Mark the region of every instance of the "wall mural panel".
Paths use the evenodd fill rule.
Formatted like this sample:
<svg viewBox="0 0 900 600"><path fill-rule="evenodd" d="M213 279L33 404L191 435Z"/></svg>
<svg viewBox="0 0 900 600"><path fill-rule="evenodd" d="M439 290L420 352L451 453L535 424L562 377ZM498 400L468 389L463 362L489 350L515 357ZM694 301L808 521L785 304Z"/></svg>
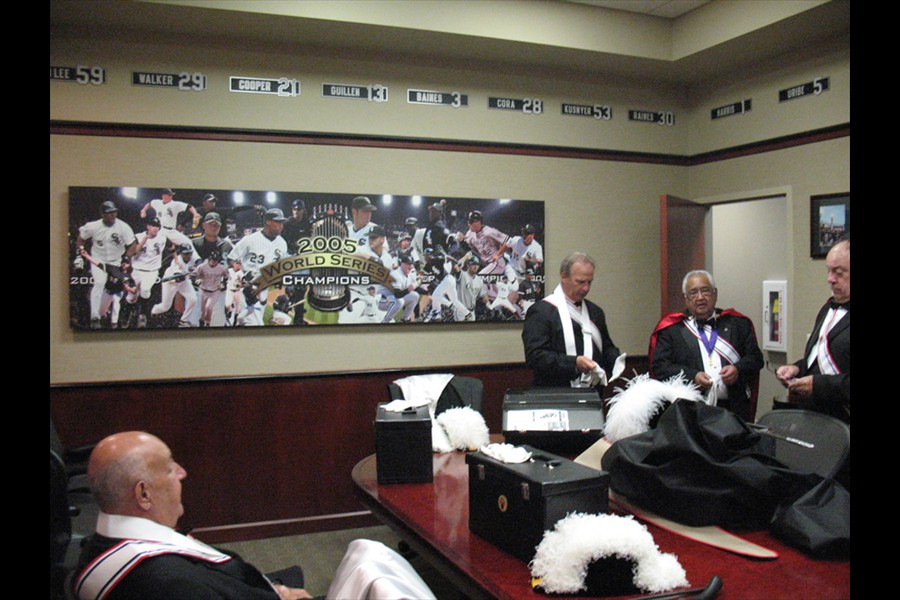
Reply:
<svg viewBox="0 0 900 600"><path fill-rule="evenodd" d="M362 193L356 194L117 187L69 187L70 292L70 323L77 330L181 329L204 327L292 326L427 323L453 324L522 320L528 307L544 295L544 202L534 200L434 197Z"/></svg>

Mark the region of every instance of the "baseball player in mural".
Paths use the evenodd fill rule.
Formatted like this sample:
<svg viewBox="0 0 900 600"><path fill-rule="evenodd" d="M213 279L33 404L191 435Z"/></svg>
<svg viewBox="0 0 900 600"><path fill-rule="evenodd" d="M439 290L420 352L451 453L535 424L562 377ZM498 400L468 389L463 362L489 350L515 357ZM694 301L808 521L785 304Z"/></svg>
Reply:
<svg viewBox="0 0 900 600"><path fill-rule="evenodd" d="M446 198L429 206L429 224L423 229L420 243L421 247L420 253L424 253L424 249L431 249L434 255L443 254L454 255L459 252L459 241L456 236L452 234L448 227L445 215L447 203Z"/></svg>
<svg viewBox="0 0 900 600"><path fill-rule="evenodd" d="M513 238L509 241L510 264L514 270L518 280L520 281L524 279L528 268L538 271L542 266L544 261L542 245L535 239L536 233L536 228L532 225L528 224L523 227L521 235Z"/></svg>
<svg viewBox="0 0 900 600"><path fill-rule="evenodd" d="M348 305L345 311L353 313L355 304L359 303L362 307L358 314L347 322L364 323L380 323L383 318L379 312L378 306L380 298L375 285L369 285L366 289L366 294L361 294L354 290L354 297Z"/></svg>
<svg viewBox="0 0 900 600"><path fill-rule="evenodd" d="M194 278L198 286L199 292L200 314L200 327L209 327L213 322L215 311L219 305L228 275L228 269L225 265L218 251L213 250L204 262L197 266ZM220 309L218 314L222 314Z"/></svg>
<svg viewBox="0 0 900 600"><path fill-rule="evenodd" d="M518 295L522 315L527 314L528 309L540 298L538 286L534 280L534 269L529 266L526 270L525 279L519 282Z"/></svg>
<svg viewBox="0 0 900 600"><path fill-rule="evenodd" d="M424 229L418 227L418 219L415 217L407 217L404 223L404 230L398 235L398 246L402 251L411 255L417 267L421 265L421 255L422 245L420 231L424 232ZM416 241L417 235L419 239Z"/></svg>
<svg viewBox="0 0 900 600"><path fill-rule="evenodd" d="M218 200L215 195L211 193L207 193L203 197L199 211L201 217L205 217L205 215L211 212L217 212L216 208L217 206Z"/></svg>
<svg viewBox="0 0 900 600"><path fill-rule="evenodd" d="M290 299L286 294L282 294L277 297L273 303L273 307L272 313L268 320L268 324L276 326L286 326L292 324L293 318L290 313L292 309L290 303Z"/></svg>
<svg viewBox="0 0 900 600"><path fill-rule="evenodd" d="M367 235L367 244L361 253L370 259L380 263L389 270L393 268L394 262L394 257L390 254L386 238L386 233L383 227L373 224Z"/></svg>
<svg viewBox="0 0 900 600"><path fill-rule="evenodd" d="M101 319L108 319L108 327L114 329L119 327L120 310L123 296L128 295L133 298L137 290L136 285L131 275L131 261L129 256L123 256L119 266L105 265L90 255L83 247L80 251L82 257L94 267L103 268L107 276L101 298L100 311Z"/></svg>
<svg viewBox="0 0 900 600"><path fill-rule="evenodd" d="M239 260L231 260L227 273L226 291L224 305L226 326L236 326L238 317L245 309L244 295L244 277L245 273Z"/></svg>
<svg viewBox="0 0 900 600"><path fill-rule="evenodd" d="M400 257L405 255L410 257L413 261L414 265L420 265L420 257L417 251L411 244L412 238L407 232L404 232L399 235L397 245L395 249L392 253L395 258L395 264L397 264Z"/></svg>
<svg viewBox="0 0 900 600"><path fill-rule="evenodd" d="M476 253L484 264L481 275L505 273L506 263L504 253L509 247L509 236L490 226L485 225L482 212L478 210L472 210L468 216L469 229L465 234L459 233L456 238L466 244L472 251Z"/></svg>
<svg viewBox="0 0 900 600"><path fill-rule="evenodd" d="M237 326L248 327L264 326L264 320L265 304L260 301L256 290L253 284L254 275L249 272L244 272L242 287L243 301L243 309L238 315L236 321ZM264 290L267 295L269 290Z"/></svg>
<svg viewBox="0 0 900 600"><path fill-rule="evenodd" d="M161 194L161 198L150 200L141 210L140 215L143 220L150 216L156 216L160 221L162 228L166 230L175 230L178 224L178 218L181 213L188 210L192 216L192 228L196 228L200 220L200 214L194 207L184 202L174 200L175 193L170 189L164 189ZM154 211L153 215L150 214L150 208Z"/></svg>
<svg viewBox="0 0 900 600"><path fill-rule="evenodd" d="M459 300L457 294L457 279L455 274L459 272L458 261L446 253L432 254L432 260L426 264L425 273L431 277L432 288L430 288L431 302L431 308L424 318L426 322L441 320L444 308L451 310L451 314L463 314L463 319L467 318L468 309Z"/></svg>
<svg viewBox="0 0 900 600"><path fill-rule="evenodd" d="M365 248L368 243L368 239L371 229L377 225L372 221L372 213L378 209L367 196L356 196L351 203L351 220L347 221L347 233L348 237L357 240L360 248Z"/></svg>
<svg viewBox="0 0 900 600"><path fill-rule="evenodd" d="M514 317L521 318L519 306L512 303L510 296L513 290L508 275L504 274L500 278L496 285L496 296L489 306L490 311L502 311L497 314L501 314L505 313L508 318Z"/></svg>
<svg viewBox="0 0 900 600"><path fill-rule="evenodd" d="M119 267L123 257L130 256L135 253L136 238L130 225L118 218L118 207L111 201L104 201L100 208L101 218L87 223L80 228L76 242L76 254L74 266L77 270L83 268L87 253L85 249L86 243L90 241L90 263L93 282L90 294L90 327L96 329L101 327L101 308L105 286L107 281L107 271L109 267Z"/></svg>
<svg viewBox="0 0 900 600"><path fill-rule="evenodd" d="M415 277L409 278L412 271L412 264L408 261L404 266L394 267L394 257L389 253L386 240L386 231L379 225L374 225L369 228L367 236L368 242L365 251L360 253L369 259L380 264L390 273L391 285L377 284L376 289L376 295L380 297L378 308L386 313L381 322L390 323L401 309L404 309L403 321L409 321L418 299L418 294L412 290L415 288ZM366 289L359 289L359 285L353 289L357 298L361 298L370 292Z"/></svg>
<svg viewBox="0 0 900 600"><path fill-rule="evenodd" d="M202 219L202 235L192 238L192 242L197 252L201 258L206 259L214 252L218 254L220 258L220 263L223 258L227 258L233 247L232 242L226 237L221 237L221 232L223 224L221 215L217 212L207 212Z"/></svg>
<svg viewBox="0 0 900 600"><path fill-rule="evenodd" d="M287 245L281 234L286 220L281 209L274 208L266 211L264 215L264 225L262 229L244 237L234 246L229 258L240 262L243 268L252 280L258 276L261 268L266 265L275 262L288 255ZM268 299L268 289L257 290L255 296L245 309L243 319L247 325L263 325L262 316L262 311Z"/></svg>
<svg viewBox="0 0 900 600"><path fill-rule="evenodd" d="M179 246L161 280L161 301L152 307L151 314L155 316L168 312L172 307L176 294L180 294L184 300L184 307L178 323L178 327L192 327L191 318L197 305L198 299L193 283L196 261L200 260L196 254L193 246L189 241Z"/></svg>
<svg viewBox="0 0 900 600"><path fill-rule="evenodd" d="M163 263L163 257L168 245L172 242L175 246L192 245L187 237L175 230L163 230L158 218L154 217L146 220L145 231L136 234L137 241L132 262L132 275L136 283L137 294L134 300L137 304L137 328L146 328L154 303L152 295L154 287L160 278L160 273Z"/></svg>
<svg viewBox="0 0 900 600"><path fill-rule="evenodd" d="M483 279L478 273L481 267L481 261L477 256L471 255L464 262L464 267L459 277L457 293L459 300L465 310L463 311L457 310L456 321L475 321L480 307L486 307L489 301L487 294L487 288Z"/></svg>
<svg viewBox="0 0 900 600"><path fill-rule="evenodd" d="M292 201L292 216L285 222L282 235L286 242L289 254L294 255L298 253L298 241L302 238L310 236L310 225L306 216L306 205L304 199L296 199Z"/></svg>
<svg viewBox="0 0 900 600"><path fill-rule="evenodd" d="M414 322L414 312L418 304L419 294L415 291L418 284L416 271L415 271L412 256L404 255L399 258L399 265L391 271L391 293L383 297L379 307L386 312L383 322L390 323L399 312L403 311L402 322Z"/></svg>
<svg viewBox="0 0 900 600"><path fill-rule="evenodd" d="M308 325L305 319L305 309L307 301L307 294L309 285L293 283L293 284L283 286L286 305L291 312L292 316L291 320L287 325L300 326Z"/></svg>

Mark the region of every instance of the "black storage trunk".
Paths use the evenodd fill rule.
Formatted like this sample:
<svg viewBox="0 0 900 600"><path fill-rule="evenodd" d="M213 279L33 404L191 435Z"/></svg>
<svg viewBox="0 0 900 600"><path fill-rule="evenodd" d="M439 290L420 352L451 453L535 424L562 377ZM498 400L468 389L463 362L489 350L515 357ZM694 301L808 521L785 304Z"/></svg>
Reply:
<svg viewBox="0 0 900 600"><path fill-rule="evenodd" d="M431 422L428 406L398 412L386 411L381 403L377 410L375 423L377 480L379 484L404 483L424 483L433 481L433 469L431 429Z"/></svg>
<svg viewBox="0 0 900 600"><path fill-rule="evenodd" d="M508 465L479 452L467 454L469 482L469 530L509 553L526 562L532 559L545 531L552 529L558 520L573 512L599 514L608 512L609 474L528 446L523 447L532 452L532 461Z"/></svg>
<svg viewBox="0 0 900 600"><path fill-rule="evenodd" d="M528 444L550 452L578 455L601 438L605 421L601 399L597 390L591 388L551 387L506 391L503 402L503 432L506 442L516 445ZM529 426L526 422L531 415L539 415L543 411L559 411L564 414L566 422L542 422L535 416L533 428L520 428Z"/></svg>

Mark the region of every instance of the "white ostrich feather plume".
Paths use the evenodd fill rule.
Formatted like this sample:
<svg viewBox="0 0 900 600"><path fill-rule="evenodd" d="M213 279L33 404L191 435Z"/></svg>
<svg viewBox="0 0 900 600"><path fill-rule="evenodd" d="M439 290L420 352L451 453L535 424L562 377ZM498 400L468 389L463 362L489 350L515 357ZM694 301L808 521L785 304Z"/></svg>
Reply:
<svg viewBox="0 0 900 600"><path fill-rule="evenodd" d="M647 431L652 417L667 404L679 399L693 401L703 401L703 397L696 384L686 381L681 373L665 381L659 381L651 378L648 372L630 379L624 389L616 387L616 393L610 400L604 435L610 443Z"/></svg>
<svg viewBox="0 0 900 600"><path fill-rule="evenodd" d="M489 430L482 415L470 407L460 407L446 410L437 416L432 433L434 451L447 452L455 450L474 450L489 443ZM445 434L444 439L440 439L440 435L435 433L437 429Z"/></svg>
<svg viewBox="0 0 900 600"><path fill-rule="evenodd" d="M557 522L553 531L546 531L530 564L532 577L541 578L541 585L548 593L573 593L586 589L585 580L589 565L596 560L613 556L633 561L633 583L644 592L660 592L687 585L686 574L675 555L661 553L646 527L629 516L602 514L573 513Z"/></svg>

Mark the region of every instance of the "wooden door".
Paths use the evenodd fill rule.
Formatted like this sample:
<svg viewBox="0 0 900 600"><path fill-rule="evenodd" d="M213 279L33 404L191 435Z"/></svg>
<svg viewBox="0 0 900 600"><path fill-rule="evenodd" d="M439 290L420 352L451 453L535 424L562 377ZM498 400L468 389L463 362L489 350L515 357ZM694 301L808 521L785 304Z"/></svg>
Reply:
<svg viewBox="0 0 900 600"><path fill-rule="evenodd" d="M663 193L660 198L661 250L661 314L684 310L684 302L681 287L684 274L693 269L702 269L706 267L705 237L705 222L709 207L687 200Z"/></svg>

